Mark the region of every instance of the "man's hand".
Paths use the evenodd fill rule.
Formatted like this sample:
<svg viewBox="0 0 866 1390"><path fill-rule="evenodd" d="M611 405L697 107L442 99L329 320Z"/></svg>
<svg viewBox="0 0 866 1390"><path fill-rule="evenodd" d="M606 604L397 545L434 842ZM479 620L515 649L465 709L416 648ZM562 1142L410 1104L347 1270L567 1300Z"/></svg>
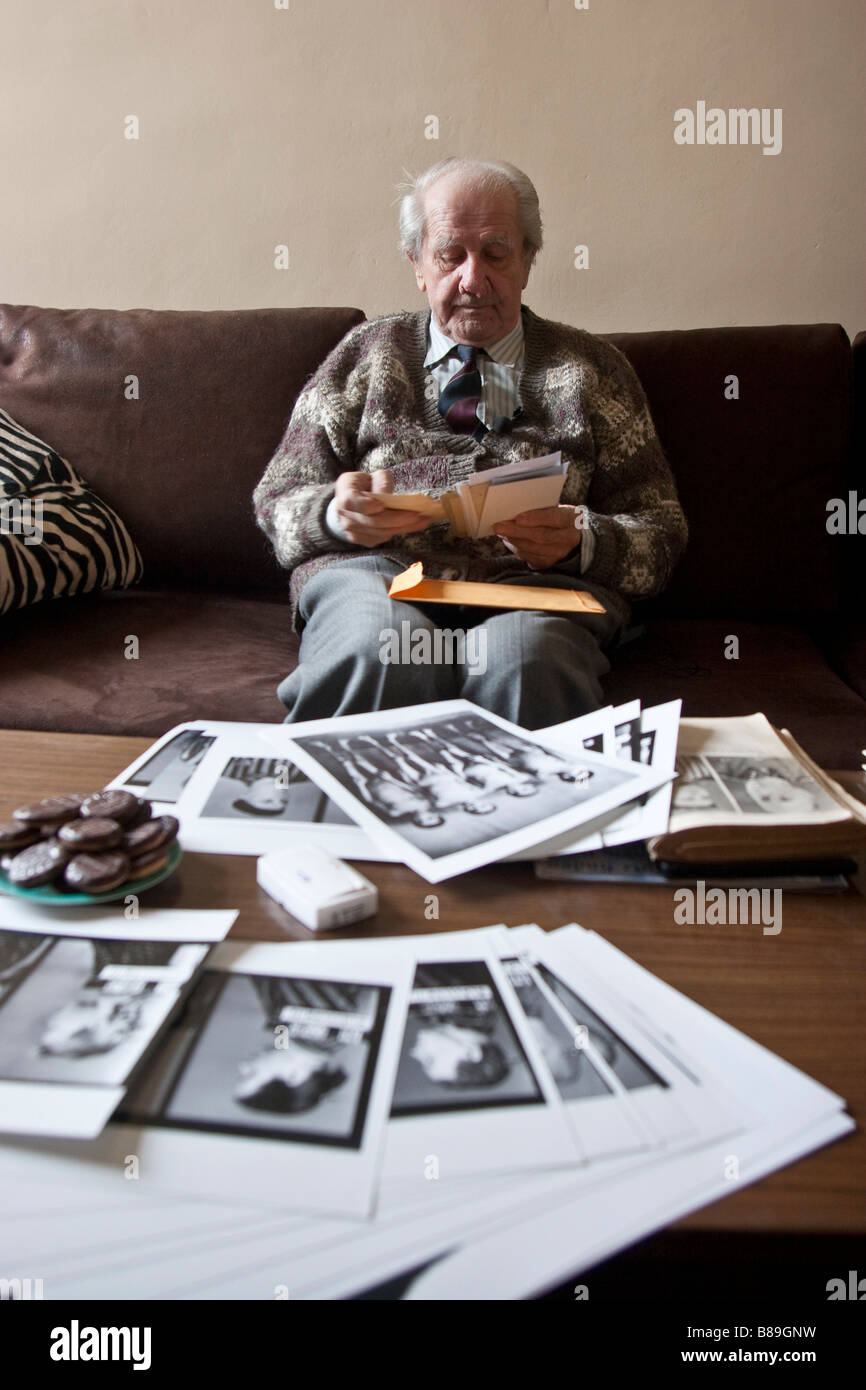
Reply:
<svg viewBox="0 0 866 1390"><path fill-rule="evenodd" d="M350 541L361 546L372 547L389 540L398 534L422 531L431 524L431 519L413 511L388 509L376 494L393 493L393 479L389 470L380 469L372 473L360 471L343 473L338 476L335 491L336 513L340 525Z"/></svg>
<svg viewBox="0 0 866 1390"><path fill-rule="evenodd" d="M578 507L562 504L557 506L532 510L521 513L508 522L497 523L493 529L516 555L532 569L543 570L552 567L579 546L582 534L576 527Z"/></svg>

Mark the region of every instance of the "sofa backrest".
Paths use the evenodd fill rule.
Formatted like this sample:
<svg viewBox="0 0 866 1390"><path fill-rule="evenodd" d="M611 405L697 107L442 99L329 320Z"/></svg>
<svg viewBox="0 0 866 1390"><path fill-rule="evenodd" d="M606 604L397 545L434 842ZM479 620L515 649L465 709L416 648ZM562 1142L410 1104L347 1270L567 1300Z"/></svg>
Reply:
<svg viewBox="0 0 866 1390"><path fill-rule="evenodd" d="M63 454L125 519L145 559L144 584L285 590L286 577L252 518L251 494L275 449L301 387L332 348L365 315L352 308L286 308L243 311L65 310L0 305L0 406ZM841 326L816 324L603 335L628 355L644 386L661 440L675 474L690 526L690 544L667 592L652 605L654 611L675 615L819 616L834 611L840 600L845 542L827 531L827 502L848 488L851 397L851 347Z"/></svg>
<svg viewBox="0 0 866 1390"><path fill-rule="evenodd" d="M276 565L270 545L254 524L251 495L279 441L298 393L326 355L364 315L353 308L288 308L242 311L66 310L0 305L0 406L70 461L127 524L144 557L144 587L168 585L285 590L288 577Z"/></svg>
<svg viewBox="0 0 866 1390"><path fill-rule="evenodd" d="M827 532L827 501L844 495L848 477L851 418L851 347L843 328L833 323L602 335L627 354L644 386L659 436L674 473L690 528L690 543L666 593L651 606L653 612L679 616L771 616L814 617L834 612L840 601L845 538Z"/></svg>

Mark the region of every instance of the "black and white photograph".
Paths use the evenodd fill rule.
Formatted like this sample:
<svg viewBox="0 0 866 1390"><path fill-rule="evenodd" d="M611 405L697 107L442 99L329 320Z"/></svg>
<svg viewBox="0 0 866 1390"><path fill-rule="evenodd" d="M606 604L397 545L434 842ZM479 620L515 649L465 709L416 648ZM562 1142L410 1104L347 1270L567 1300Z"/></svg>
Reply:
<svg viewBox="0 0 866 1390"><path fill-rule="evenodd" d="M416 971L395 1088L392 1117L489 1106L543 1104L544 1097L484 961L459 961L418 965Z"/></svg>
<svg viewBox="0 0 866 1390"><path fill-rule="evenodd" d="M78 1157L83 1181L108 1170L122 1171L125 1155L136 1154L151 1199L169 1196L264 1205L277 1212L364 1218L372 1213L413 971L411 962L400 951L371 953L352 941L341 941L339 951L320 943L247 943L240 940L221 943L212 953L200 984L164 1035L146 1069L139 1072L112 1124Z"/></svg>
<svg viewBox="0 0 866 1390"><path fill-rule="evenodd" d="M440 1172L465 1177L550 1167L584 1161L584 1150L569 1125L561 1098L497 955L498 926L468 932L432 934L424 938L423 953L407 940L393 942L394 953L412 962L413 982L387 1131L383 1174L390 1196L416 1200L420 1155L432 1155Z"/></svg>
<svg viewBox="0 0 866 1390"><path fill-rule="evenodd" d="M528 956L502 958L503 969L537 1047L559 1093L578 1146L587 1162L647 1149L657 1141L655 1131L648 1126L636 1110L612 1065L615 1058L614 1032L588 1009L578 1018L573 1010L562 1007L564 1003Z"/></svg>
<svg viewBox="0 0 866 1390"><path fill-rule="evenodd" d="M615 725L615 738L618 756L631 761L641 761L640 754L640 717L639 712L634 718L628 719Z"/></svg>
<svg viewBox="0 0 866 1390"><path fill-rule="evenodd" d="M838 811L838 804L792 757L719 756L707 755L706 761L739 810L747 814L771 817L807 816L817 813Z"/></svg>
<svg viewBox="0 0 866 1390"><path fill-rule="evenodd" d="M122 1084L178 1000L181 989L207 954L205 946L162 941L120 940L41 936L0 930L0 1079L34 1082L59 1082L111 1086Z"/></svg>
<svg viewBox="0 0 866 1390"><path fill-rule="evenodd" d="M790 818L800 820L805 817L838 813L838 804L793 757L750 754L735 756L704 754L680 754L677 759L678 778L673 790L672 811L683 814L724 813L728 816L753 816L770 819Z"/></svg>
<svg viewBox="0 0 866 1390"><path fill-rule="evenodd" d="M677 700L641 710L637 701L613 711L614 716L628 710L627 719L619 719L616 726L628 733L617 740L616 757L625 764L648 766L666 778L661 785L631 800L628 804L607 814L583 834L558 836L556 840L537 845L517 858L534 858L537 862L555 856L593 852L643 839L668 829L681 702ZM557 747L562 748L562 738L568 726L543 731L550 740L557 739Z"/></svg>
<svg viewBox="0 0 866 1390"><path fill-rule="evenodd" d="M346 813L288 760L253 754L240 754L228 758L200 813L205 818L265 819L307 823L311 825L330 824L348 825L352 823Z"/></svg>
<svg viewBox="0 0 866 1390"><path fill-rule="evenodd" d="M271 736L372 835L402 846L404 861L433 882L540 842L559 829L565 831L659 785L667 778L654 770L589 753L576 741L573 753L538 739L463 700L280 728Z"/></svg>
<svg viewBox="0 0 866 1390"><path fill-rule="evenodd" d="M573 990L546 965L540 961L536 965L537 976L548 991L548 1000L554 998L563 1006L567 1017L573 1020L573 1028L578 1030L577 1039L597 1067L599 1062L611 1072L626 1090L635 1090L642 1087L652 1086L666 1088L667 1082L642 1058Z"/></svg>
<svg viewBox="0 0 866 1390"><path fill-rule="evenodd" d="M579 1039L602 1076L614 1090L651 1145L666 1146L690 1136L734 1133L741 1127L748 1112L733 1100L722 1074L709 1079L681 1064L675 1042L647 1025L638 1008L638 997L615 998L603 978L576 974L574 951L582 945L581 928L571 925L552 935L540 935L531 928L519 928L516 937L525 947L529 966L542 991L564 1021L579 1029Z"/></svg>
<svg viewBox="0 0 866 1390"><path fill-rule="evenodd" d="M286 754L279 755L272 740L274 725L204 720L199 728L179 732L207 738L207 744L172 809L181 823L180 839L186 851L259 855L312 840L339 857L378 861L396 857L375 844L356 824L349 813L322 789ZM125 786L142 773L135 763L114 784Z"/></svg>
<svg viewBox="0 0 866 1390"><path fill-rule="evenodd" d="M566 1100L612 1094L612 1090L605 1082L590 1060L589 1050L584 1046L576 1022L569 1027L559 1012L553 1007L536 981L528 964L517 958L503 959L503 967L561 1096ZM608 1046L597 1030L592 1037L593 1047L603 1051Z"/></svg>
<svg viewBox="0 0 866 1390"><path fill-rule="evenodd" d="M359 1148L390 990L346 982L207 971L189 1000L181 1028L195 1031L195 1039L156 1114L147 1115L148 1122L205 1130ZM136 1097L130 1097L126 1118L145 1119L136 1112Z"/></svg>
<svg viewBox="0 0 866 1390"><path fill-rule="evenodd" d="M714 774L709 761L704 756L679 753L676 760L677 777L673 788L671 809L672 815L699 815L704 812L721 812L729 814L737 810L736 802L727 794L723 785Z"/></svg>
<svg viewBox="0 0 866 1390"><path fill-rule="evenodd" d="M176 802L193 775L207 750L214 743L214 735L199 729L188 729L178 733L160 746L151 757L136 767L125 779L122 784L135 789L152 801L170 803Z"/></svg>

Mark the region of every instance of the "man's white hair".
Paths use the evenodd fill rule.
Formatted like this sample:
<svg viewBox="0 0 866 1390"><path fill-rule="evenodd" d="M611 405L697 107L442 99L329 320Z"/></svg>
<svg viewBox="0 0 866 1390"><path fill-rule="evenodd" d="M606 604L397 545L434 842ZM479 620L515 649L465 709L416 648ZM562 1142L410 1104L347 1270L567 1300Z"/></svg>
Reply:
<svg viewBox="0 0 866 1390"><path fill-rule="evenodd" d="M416 260L420 257L426 230L425 197L428 190L444 175L457 174L471 187L486 192L496 192L508 187L516 196L518 218L523 238L523 255L531 266L543 244L542 224L537 193L530 179L518 168L507 162L452 156L440 161L399 187L403 193L399 213L400 250Z"/></svg>

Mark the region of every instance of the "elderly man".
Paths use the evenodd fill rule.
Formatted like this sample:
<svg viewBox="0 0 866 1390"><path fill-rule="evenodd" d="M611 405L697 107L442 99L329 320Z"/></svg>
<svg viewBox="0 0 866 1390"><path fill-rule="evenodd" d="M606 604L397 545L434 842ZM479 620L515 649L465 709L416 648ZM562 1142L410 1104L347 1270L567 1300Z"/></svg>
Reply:
<svg viewBox="0 0 866 1390"><path fill-rule="evenodd" d="M290 721L462 697L528 728L539 728L597 708L604 700L600 679L610 668L606 653L627 621L630 601L656 594L665 586L686 540L686 522L637 377L619 350L585 331L543 319L520 302L543 237L537 195L529 179L510 164L451 157L422 173L404 197L400 212L401 243L430 309L383 316L352 329L316 372L299 397L281 443L254 494L256 517L291 576L294 619L302 635L299 667L278 687ZM388 492L441 494L483 469L558 451L568 466L560 505L522 513L483 540L460 538L444 523L384 505ZM428 608L388 598L390 579L419 559L427 576L590 591L605 608L604 614ZM381 658L386 629L400 631L407 619L412 629L484 625L485 669L455 663L392 665Z"/></svg>

